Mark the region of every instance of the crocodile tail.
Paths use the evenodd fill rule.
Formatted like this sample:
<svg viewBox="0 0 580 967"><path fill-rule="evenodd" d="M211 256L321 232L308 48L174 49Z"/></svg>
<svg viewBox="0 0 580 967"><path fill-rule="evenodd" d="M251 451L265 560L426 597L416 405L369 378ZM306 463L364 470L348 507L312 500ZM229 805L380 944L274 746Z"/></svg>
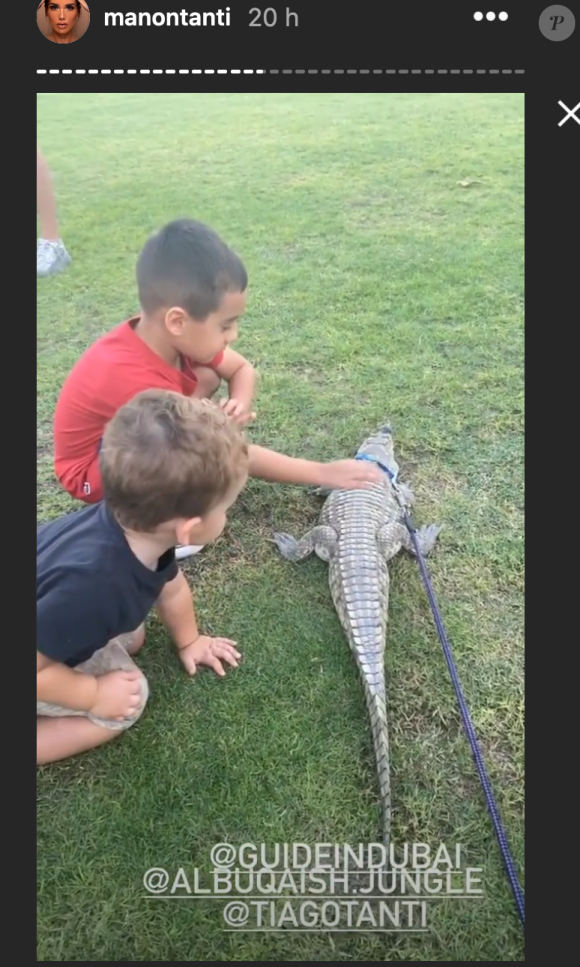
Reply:
<svg viewBox="0 0 580 967"><path fill-rule="evenodd" d="M388 855L390 843L391 810L390 756L385 687L365 683L366 699L370 720L377 767L379 790L381 799L383 820L383 843Z"/></svg>

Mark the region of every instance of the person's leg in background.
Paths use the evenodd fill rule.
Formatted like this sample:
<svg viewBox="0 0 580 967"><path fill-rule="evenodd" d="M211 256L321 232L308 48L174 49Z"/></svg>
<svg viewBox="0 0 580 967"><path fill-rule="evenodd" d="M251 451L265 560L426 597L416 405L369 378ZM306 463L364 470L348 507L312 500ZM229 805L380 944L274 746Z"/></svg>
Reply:
<svg viewBox="0 0 580 967"><path fill-rule="evenodd" d="M45 277L61 271L70 263L71 259L60 238L56 215L56 203L53 189L51 173L46 161L37 146L37 208L40 224L40 238L37 244L37 276Z"/></svg>

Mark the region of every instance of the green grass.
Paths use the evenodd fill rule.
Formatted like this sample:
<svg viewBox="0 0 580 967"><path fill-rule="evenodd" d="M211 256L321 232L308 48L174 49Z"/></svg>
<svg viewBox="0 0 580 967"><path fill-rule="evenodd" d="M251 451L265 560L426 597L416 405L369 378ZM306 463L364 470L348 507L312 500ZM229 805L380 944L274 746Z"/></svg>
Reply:
<svg viewBox="0 0 580 967"><path fill-rule="evenodd" d="M392 420L402 472L416 490L416 522L446 525L428 567L522 884L524 855L523 501L524 109L522 94L39 94L38 139L53 171L62 234L74 261L65 274L38 284L38 520L48 519L75 506L54 482L50 421L61 384L77 358L94 339L136 310L135 259L148 233L176 216L208 221L242 255L250 273L249 309L236 347L257 365L260 379L252 441L298 456L327 460L349 457L378 421ZM38 772L38 960L507 961L524 959L520 926L417 564L403 553L394 561L387 652L395 843L463 844L465 864L483 868L484 899L433 902L424 935L225 933L220 902L199 899L173 903L143 899L142 875L151 867L208 871L213 843L355 843L380 841L380 816L369 728L359 678L329 598L326 566L315 557L295 566L282 560L267 539L275 528L300 535L315 521L321 504L304 489L251 481L235 507L223 538L187 564L203 629L237 639L245 663L221 681L208 670L188 681L154 620L140 661L153 690L146 715L120 742Z"/></svg>

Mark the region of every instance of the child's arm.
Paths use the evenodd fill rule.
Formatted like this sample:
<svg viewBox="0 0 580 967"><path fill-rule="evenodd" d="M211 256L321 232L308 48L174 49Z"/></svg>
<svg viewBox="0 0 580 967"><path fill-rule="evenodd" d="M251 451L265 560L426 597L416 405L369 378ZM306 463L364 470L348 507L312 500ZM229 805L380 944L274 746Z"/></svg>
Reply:
<svg viewBox="0 0 580 967"><path fill-rule="evenodd" d="M37 701L81 712L89 712L100 718L120 718L133 714L139 700L139 671L116 670L102 675L93 676L68 665L82 660L83 655L99 650L107 641L111 620L116 620L113 587L108 575L96 576L90 569L78 568L67 564L51 568L50 581L42 580L40 594L37 600Z"/></svg>
<svg viewBox="0 0 580 967"><path fill-rule="evenodd" d="M241 656L235 647L236 643L225 638L213 638L199 633L195 615L192 592L183 573L179 571L178 576L166 584L156 603L156 608L159 618L177 646L179 657L186 670L191 674L195 673L197 664L205 664L211 666L220 676L225 674L220 658L237 668L238 660Z"/></svg>
<svg viewBox="0 0 580 967"><path fill-rule="evenodd" d="M77 672L65 665L51 660L37 651L37 701L58 705L72 710L89 711L95 703L97 697L98 685L96 677L82 673Z"/></svg>
<svg viewBox="0 0 580 967"><path fill-rule="evenodd" d="M301 485L310 485L335 489L360 489L376 483L382 479L382 473L373 465L367 462L350 459L324 463L291 457L257 445L250 445L250 476L272 482ZM227 347L222 361L215 371L229 384L229 399L223 407L224 411L241 422L247 422L255 418L255 413L249 414L256 383L256 371L245 358Z"/></svg>
<svg viewBox="0 0 580 967"><path fill-rule="evenodd" d="M349 459L323 463L290 457L272 450L256 445L249 445L250 459L250 476L273 482L300 485L310 485L335 489L357 489L364 488L376 483L382 479L382 472L369 462Z"/></svg>
<svg viewBox="0 0 580 967"><path fill-rule="evenodd" d="M216 368L216 372L228 385L230 402L236 401L240 407L240 412L250 413L254 396L256 384L256 371L249 361L236 351L226 348L222 361ZM227 413L234 411L232 407L225 407Z"/></svg>
<svg viewBox="0 0 580 967"><path fill-rule="evenodd" d="M156 603L156 609L160 620L180 651L199 637L199 633L195 615L192 592L183 573L179 571L176 577L165 585Z"/></svg>

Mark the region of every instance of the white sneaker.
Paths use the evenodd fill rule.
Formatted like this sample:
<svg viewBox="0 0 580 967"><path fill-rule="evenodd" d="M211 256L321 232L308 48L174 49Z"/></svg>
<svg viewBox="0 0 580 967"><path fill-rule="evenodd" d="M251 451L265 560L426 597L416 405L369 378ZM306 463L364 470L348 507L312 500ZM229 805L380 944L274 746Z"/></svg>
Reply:
<svg viewBox="0 0 580 967"><path fill-rule="evenodd" d="M175 554L176 560L180 560L188 557L198 553L202 550L205 545L197 546L199 545L176 545L175 550Z"/></svg>
<svg viewBox="0 0 580 967"><path fill-rule="evenodd" d="M44 277L58 273L68 266L72 259L63 245L62 241L39 239L37 246L37 276Z"/></svg>

